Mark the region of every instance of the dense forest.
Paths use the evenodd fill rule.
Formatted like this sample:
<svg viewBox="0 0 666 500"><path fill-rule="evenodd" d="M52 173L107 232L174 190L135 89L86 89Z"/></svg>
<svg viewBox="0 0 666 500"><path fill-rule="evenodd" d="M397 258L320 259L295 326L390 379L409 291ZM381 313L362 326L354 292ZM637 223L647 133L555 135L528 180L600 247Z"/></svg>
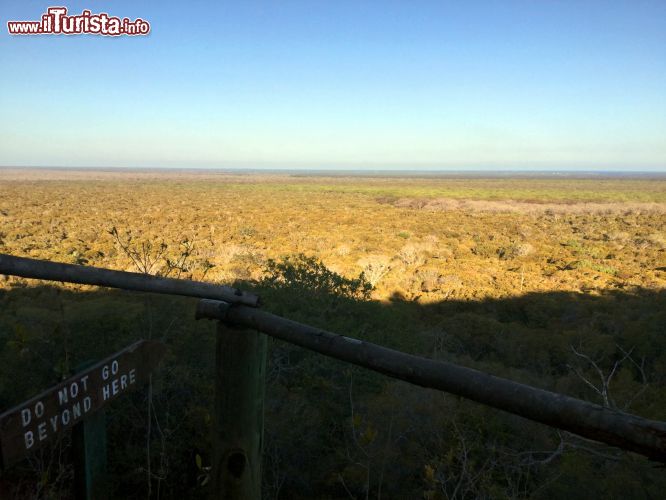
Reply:
<svg viewBox="0 0 666 500"><path fill-rule="evenodd" d="M658 498L666 489L664 472L646 459L439 392L418 388L276 341L270 342L266 398L263 488L264 498ZM425 304L396 295L386 302L370 299L371 285L363 274L352 280L335 273L316 259L299 256L268 262L262 279L236 283L240 287L260 294L267 310L301 322L423 356L447 360L659 420L666 409L666 293L638 288L597 293L537 292L509 298L472 301L449 300ZM0 407L8 408L58 381L87 360L103 358L139 338L161 339L169 346L169 354L153 378L152 386L114 402L107 411L111 483L115 497L147 498L205 497L208 488L215 332L213 321L194 321L195 300L83 287L45 285L9 277L0 294ZM72 484L69 437L57 442L2 475L2 497L67 498Z"/></svg>

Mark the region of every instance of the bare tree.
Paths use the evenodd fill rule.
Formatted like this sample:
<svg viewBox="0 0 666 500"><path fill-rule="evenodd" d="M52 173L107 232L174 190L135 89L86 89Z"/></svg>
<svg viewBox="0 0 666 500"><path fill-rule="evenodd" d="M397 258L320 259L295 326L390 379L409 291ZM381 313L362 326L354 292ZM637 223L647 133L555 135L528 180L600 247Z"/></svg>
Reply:
<svg viewBox="0 0 666 500"><path fill-rule="evenodd" d="M638 397L647 389L648 385L644 367L645 362L645 358L642 359L640 364L632 358L633 346L628 352L618 345L615 347L621 352L622 356L615 360L609 369L604 370L600 367L599 362L594 360L588 355L578 350L572 344L570 348L574 355L585 362L591 370L595 373L597 381L593 381L593 377L586 376L580 366L567 365L578 377L581 380L600 397L604 406L615 409L621 409L611 394L610 386L612 381L622 364L628 361L634 365L638 370L641 376L641 388L635 392L629 400L622 405L622 409L628 409L634 400Z"/></svg>

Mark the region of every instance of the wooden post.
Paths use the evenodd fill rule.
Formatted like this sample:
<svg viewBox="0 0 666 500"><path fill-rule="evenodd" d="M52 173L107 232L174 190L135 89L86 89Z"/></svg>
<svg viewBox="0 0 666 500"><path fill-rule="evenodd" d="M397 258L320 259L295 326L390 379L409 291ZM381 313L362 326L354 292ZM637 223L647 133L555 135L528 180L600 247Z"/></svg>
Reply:
<svg viewBox="0 0 666 500"><path fill-rule="evenodd" d="M101 409L80 423L74 426L72 432L72 445L75 480L75 499L80 500L103 500L108 498L107 459L107 439L105 410ZM75 370L75 373L81 372L95 364L94 360L80 364Z"/></svg>
<svg viewBox="0 0 666 500"><path fill-rule="evenodd" d="M230 326L218 320L216 347L215 404L213 435L212 499L230 499L257 500L261 498L261 470L263 438L264 385L265 381L267 336L254 331Z"/></svg>
<svg viewBox="0 0 666 500"><path fill-rule="evenodd" d="M75 499L80 500L103 500L109 497L107 473L106 419L104 410L100 410L73 428L72 443L74 456L75 478Z"/></svg>

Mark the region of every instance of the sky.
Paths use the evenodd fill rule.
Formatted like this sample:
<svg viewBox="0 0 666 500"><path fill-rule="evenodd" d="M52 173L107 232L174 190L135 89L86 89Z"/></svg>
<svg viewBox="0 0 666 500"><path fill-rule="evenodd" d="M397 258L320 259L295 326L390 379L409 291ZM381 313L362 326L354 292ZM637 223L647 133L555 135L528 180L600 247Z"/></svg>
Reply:
<svg viewBox="0 0 666 500"><path fill-rule="evenodd" d="M105 37L93 35L9 36L7 20L39 20L52 2L0 0L0 166L35 166L401 169L604 170L666 171L666 1L507 0L467 1L322 1L97 1L57 3L76 15L84 9L132 19L140 17L152 25L148 37Z"/></svg>

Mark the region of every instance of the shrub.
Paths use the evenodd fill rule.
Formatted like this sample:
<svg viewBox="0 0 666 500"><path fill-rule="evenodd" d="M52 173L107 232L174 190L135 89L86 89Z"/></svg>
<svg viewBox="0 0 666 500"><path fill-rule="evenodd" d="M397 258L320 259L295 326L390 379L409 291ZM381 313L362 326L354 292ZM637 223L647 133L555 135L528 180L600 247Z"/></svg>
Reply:
<svg viewBox="0 0 666 500"><path fill-rule="evenodd" d="M320 261L313 257L308 257L303 254L299 254L295 256L288 256L279 262L273 259L268 260L265 269L267 274L260 283L274 288L292 288L316 293L356 299L369 299L373 287L362 272L357 278L347 278L330 270Z"/></svg>

